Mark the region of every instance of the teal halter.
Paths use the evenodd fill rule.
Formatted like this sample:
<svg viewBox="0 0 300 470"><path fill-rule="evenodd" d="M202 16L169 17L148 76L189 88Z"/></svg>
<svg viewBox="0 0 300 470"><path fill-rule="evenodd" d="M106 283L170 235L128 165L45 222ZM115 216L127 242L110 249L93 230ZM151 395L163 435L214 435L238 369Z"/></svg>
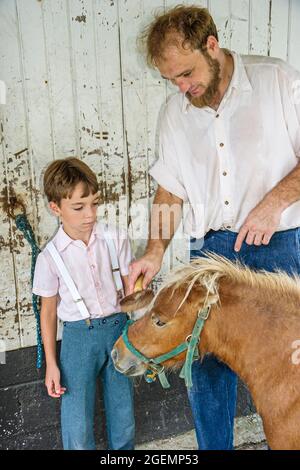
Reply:
<svg viewBox="0 0 300 470"><path fill-rule="evenodd" d="M145 374L145 378L147 382L153 382L156 378L157 374L163 388L169 388L170 386L165 374L164 367L161 363L177 355L186 350L187 350L186 359L179 376L185 379L185 384L189 389L192 385L192 376L191 369L193 361L199 358L199 355L197 346L200 342L200 335L206 319L209 317L211 307L210 305L198 311L197 319L193 329L192 334L187 337L184 343L181 344L167 353L154 358L148 358L136 349L130 342L128 338L128 327L135 322L132 320L128 320L123 331L122 336L124 342L129 351L139 358L142 362L146 363L149 367Z"/></svg>

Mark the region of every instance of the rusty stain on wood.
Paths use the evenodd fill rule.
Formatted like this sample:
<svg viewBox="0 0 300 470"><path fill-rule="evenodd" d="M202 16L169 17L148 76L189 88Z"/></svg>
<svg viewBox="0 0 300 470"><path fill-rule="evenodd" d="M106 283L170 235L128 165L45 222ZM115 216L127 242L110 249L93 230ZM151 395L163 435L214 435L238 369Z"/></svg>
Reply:
<svg viewBox="0 0 300 470"><path fill-rule="evenodd" d="M18 212L19 213L26 213L25 203L20 195L17 195L12 187L8 188L4 188L1 192L0 201L2 204L3 211L11 218L15 218Z"/></svg>
<svg viewBox="0 0 300 470"><path fill-rule="evenodd" d="M82 14L83 15L80 15L76 17L75 16L75 21L79 22L83 22L86 23L86 15Z"/></svg>
<svg viewBox="0 0 300 470"><path fill-rule="evenodd" d="M97 154L101 156L103 154L102 149L98 148L100 149L95 149L88 152L87 151L87 155L92 155Z"/></svg>
<svg viewBox="0 0 300 470"><path fill-rule="evenodd" d="M272 0L269 0L269 14L268 31L268 38L267 51L267 55L270 56L271 47L272 41Z"/></svg>
<svg viewBox="0 0 300 470"><path fill-rule="evenodd" d="M126 147L127 163L128 167L127 178L128 201L128 225L129 227L132 221L130 210L132 203L132 179L131 162L129 156L129 146L128 139L127 130L125 130L125 141Z"/></svg>

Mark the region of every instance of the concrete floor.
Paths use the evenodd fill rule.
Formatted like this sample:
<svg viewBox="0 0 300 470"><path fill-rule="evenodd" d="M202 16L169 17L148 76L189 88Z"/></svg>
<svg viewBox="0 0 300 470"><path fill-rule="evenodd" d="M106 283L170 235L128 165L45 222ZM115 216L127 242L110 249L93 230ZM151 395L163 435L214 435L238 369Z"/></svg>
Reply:
<svg viewBox="0 0 300 470"><path fill-rule="evenodd" d="M236 450L266 450L267 446L262 426L261 418L256 414L238 418L235 419L235 436L234 445ZM137 446L136 449L147 450L197 450L197 444L194 429L184 434L179 435L166 439L153 441Z"/></svg>

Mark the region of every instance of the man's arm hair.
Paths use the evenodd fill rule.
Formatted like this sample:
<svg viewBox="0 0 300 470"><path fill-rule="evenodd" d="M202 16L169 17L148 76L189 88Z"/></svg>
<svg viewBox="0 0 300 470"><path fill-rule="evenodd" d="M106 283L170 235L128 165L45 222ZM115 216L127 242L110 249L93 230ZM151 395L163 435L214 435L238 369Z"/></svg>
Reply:
<svg viewBox="0 0 300 470"><path fill-rule="evenodd" d="M269 193L266 197L271 197L278 201L278 203L282 208L283 210L299 200L300 200L300 158L299 161L294 169L279 182Z"/></svg>

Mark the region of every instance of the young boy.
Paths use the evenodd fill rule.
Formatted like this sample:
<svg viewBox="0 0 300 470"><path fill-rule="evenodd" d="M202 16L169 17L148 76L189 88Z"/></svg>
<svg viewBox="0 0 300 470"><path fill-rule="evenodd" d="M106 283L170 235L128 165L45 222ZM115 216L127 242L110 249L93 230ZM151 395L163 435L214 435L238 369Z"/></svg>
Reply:
<svg viewBox="0 0 300 470"><path fill-rule="evenodd" d="M62 436L64 449L95 449L94 430L94 416L96 381L99 374L103 380L104 400L109 449L129 450L134 448L133 386L130 380L115 370L110 354L113 346L123 329L127 319L125 313L120 313L119 298L112 268L111 252L104 235L105 225L96 223L96 214L99 200L97 177L88 166L78 159L72 157L54 161L47 168L44 177L44 191L47 197L51 211L60 219L61 225L52 241L78 292L86 308L86 314L82 313L70 290L47 245L37 258L33 286L33 292L41 297L41 327L46 359L46 374L45 383L50 397L62 398L61 413ZM118 260L121 276L120 281L126 291L128 284L128 266L131 260L131 252L127 235L109 226L110 237L115 247L115 256ZM64 325L59 368L56 357L57 316L62 320Z"/></svg>

